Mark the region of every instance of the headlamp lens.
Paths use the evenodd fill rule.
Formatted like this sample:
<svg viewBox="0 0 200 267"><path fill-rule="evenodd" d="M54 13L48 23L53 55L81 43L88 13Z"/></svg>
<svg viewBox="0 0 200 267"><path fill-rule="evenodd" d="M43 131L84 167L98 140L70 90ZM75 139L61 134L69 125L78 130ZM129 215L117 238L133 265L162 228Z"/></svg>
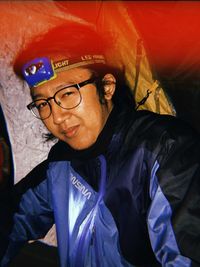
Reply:
<svg viewBox="0 0 200 267"><path fill-rule="evenodd" d="M24 78L30 87L38 86L39 85L48 80L52 79L56 77L51 61L47 58L43 57L41 58L37 58L31 61L30 61L23 66L22 73Z"/></svg>

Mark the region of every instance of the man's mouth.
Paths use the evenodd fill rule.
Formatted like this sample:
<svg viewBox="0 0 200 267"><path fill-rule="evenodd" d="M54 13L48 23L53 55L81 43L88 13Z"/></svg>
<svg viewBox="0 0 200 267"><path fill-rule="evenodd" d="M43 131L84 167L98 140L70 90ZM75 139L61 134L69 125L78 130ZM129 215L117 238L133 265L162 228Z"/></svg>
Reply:
<svg viewBox="0 0 200 267"><path fill-rule="evenodd" d="M71 138L75 136L79 128L79 125L75 125L77 126L73 126L66 129L62 131L62 135L63 133L66 137Z"/></svg>

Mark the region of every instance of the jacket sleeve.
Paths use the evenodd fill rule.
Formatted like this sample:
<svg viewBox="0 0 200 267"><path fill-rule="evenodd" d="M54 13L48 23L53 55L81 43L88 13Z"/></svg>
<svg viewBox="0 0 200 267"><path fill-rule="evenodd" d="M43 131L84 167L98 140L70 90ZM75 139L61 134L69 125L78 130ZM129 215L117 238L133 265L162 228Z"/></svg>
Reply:
<svg viewBox="0 0 200 267"><path fill-rule="evenodd" d="M151 171L150 186L150 192L151 204L148 215L148 229L152 247L155 254L162 266L182 267L191 266L200 266L200 178L200 135L192 133L193 131L175 127L175 129L170 129L161 136L162 141L160 145L161 149Z"/></svg>
<svg viewBox="0 0 200 267"><path fill-rule="evenodd" d="M43 178L36 183L31 183L33 177L30 176L36 173L32 171L25 179L14 187L12 194L12 199L17 202L12 206L13 213L12 220L12 227L9 227L4 234L2 239L0 242L0 266L3 267L8 266L9 262L13 259L21 247L29 240L35 240L41 238L46 234L53 224L53 213L51 207L50 201L48 195L48 187L47 180ZM1 230L0 228L0 233L4 233L3 232L6 223L0 224ZM36 168L37 170L41 170L41 166Z"/></svg>

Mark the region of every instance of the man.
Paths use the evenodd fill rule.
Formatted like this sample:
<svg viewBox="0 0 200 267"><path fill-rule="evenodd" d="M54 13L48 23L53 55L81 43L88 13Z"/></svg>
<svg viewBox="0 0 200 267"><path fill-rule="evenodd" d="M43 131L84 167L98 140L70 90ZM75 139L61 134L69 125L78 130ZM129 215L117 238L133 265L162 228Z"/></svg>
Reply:
<svg viewBox="0 0 200 267"><path fill-rule="evenodd" d="M19 200L19 206L14 215L14 224L1 249L1 267L6 266L25 242L43 237L55 222L56 226L60 264L63 267L101 266L105 267L138 266L200 266L199 250L200 246L199 190L200 176L200 145L199 136L191 129L180 121L170 116L162 116L145 111L135 112L133 100L122 73L109 66L105 56L106 46L103 39L89 27L74 25L63 25L50 31L38 39L32 41L18 56L14 65L16 73L22 72L23 78L29 85L33 101L28 106L34 116L42 120L50 133L50 137L60 140L52 147L47 159L39 165L27 176L26 181L31 178L32 183L25 186L21 192L22 196Z"/></svg>

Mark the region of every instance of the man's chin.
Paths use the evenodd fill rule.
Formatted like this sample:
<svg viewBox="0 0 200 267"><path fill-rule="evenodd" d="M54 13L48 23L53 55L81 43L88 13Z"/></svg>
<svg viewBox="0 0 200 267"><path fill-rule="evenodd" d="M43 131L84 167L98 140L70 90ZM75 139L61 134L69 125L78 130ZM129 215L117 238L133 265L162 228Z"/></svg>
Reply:
<svg viewBox="0 0 200 267"><path fill-rule="evenodd" d="M74 145L74 143L66 142L73 150L79 151L83 151L88 149L93 146L93 144L96 142L88 143L90 144L86 143L77 143L77 141Z"/></svg>

